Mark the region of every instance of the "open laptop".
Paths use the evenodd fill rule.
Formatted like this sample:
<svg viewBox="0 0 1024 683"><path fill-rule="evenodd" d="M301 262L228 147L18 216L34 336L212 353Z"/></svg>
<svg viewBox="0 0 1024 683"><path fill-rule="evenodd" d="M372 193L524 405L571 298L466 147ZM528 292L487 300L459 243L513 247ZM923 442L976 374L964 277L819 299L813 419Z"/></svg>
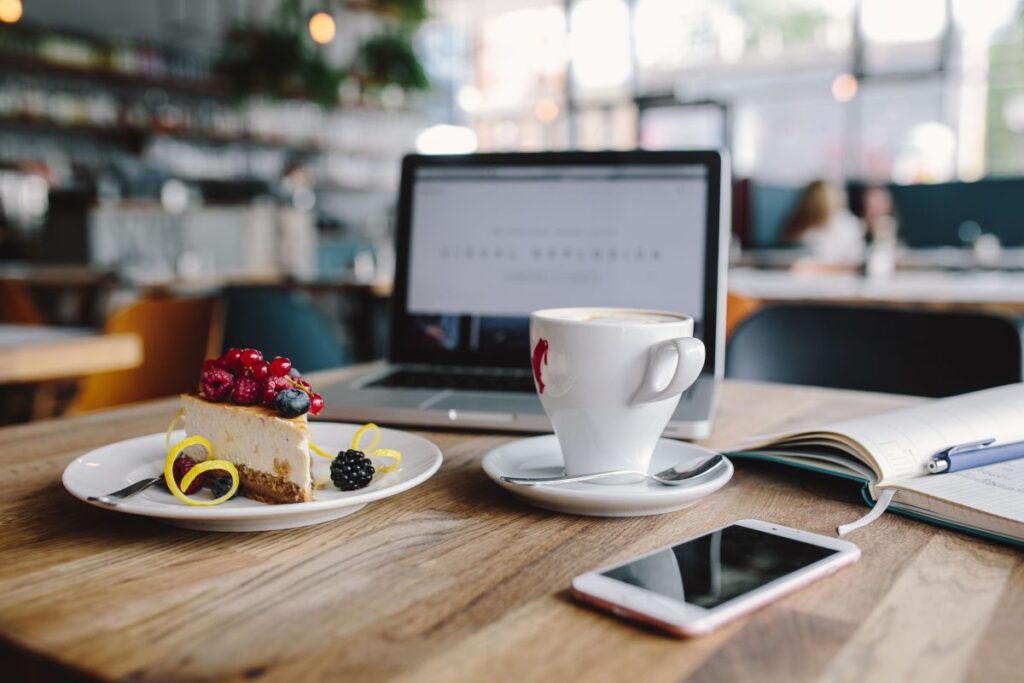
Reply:
<svg viewBox="0 0 1024 683"><path fill-rule="evenodd" d="M528 316L533 310L556 307L628 307L682 312L695 318L695 335L706 344L705 373L683 396L665 434L695 439L709 435L724 354L725 238L727 234L729 173L725 156L717 151L644 152L646 151L485 154L458 156L407 156L403 161L397 219L396 264L388 361L351 380L326 389L324 418L449 427L493 428L508 431L545 432L551 429L536 394L529 364Z"/></svg>

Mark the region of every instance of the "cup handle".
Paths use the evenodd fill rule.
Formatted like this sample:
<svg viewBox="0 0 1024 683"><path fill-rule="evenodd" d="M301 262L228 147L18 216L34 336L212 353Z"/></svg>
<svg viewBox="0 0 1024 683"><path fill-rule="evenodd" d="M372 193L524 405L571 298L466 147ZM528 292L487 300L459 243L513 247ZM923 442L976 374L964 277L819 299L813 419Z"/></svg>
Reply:
<svg viewBox="0 0 1024 683"><path fill-rule="evenodd" d="M654 346L649 350L648 362L643 381L632 401L634 404L655 402L681 394L693 384L703 368L705 360L705 348L701 340L691 337L683 337L664 341ZM659 358L664 352L675 350L677 357L675 372L668 384L660 390L654 384L655 372L659 363Z"/></svg>

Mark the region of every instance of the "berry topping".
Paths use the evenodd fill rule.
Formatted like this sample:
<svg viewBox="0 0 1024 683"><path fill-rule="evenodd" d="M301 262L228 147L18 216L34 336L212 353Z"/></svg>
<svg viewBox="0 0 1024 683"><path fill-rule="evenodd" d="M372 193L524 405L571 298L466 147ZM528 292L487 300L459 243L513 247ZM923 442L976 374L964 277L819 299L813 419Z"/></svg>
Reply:
<svg viewBox="0 0 1024 683"><path fill-rule="evenodd" d="M210 486L214 498L220 498L228 494L233 484L232 476L225 474L214 478ZM215 473L207 473L210 474L217 474Z"/></svg>
<svg viewBox="0 0 1024 683"><path fill-rule="evenodd" d="M235 380L232 374L226 369L219 367L214 367L203 372L200 381L200 390L203 397L212 402L218 402L226 399L232 390Z"/></svg>
<svg viewBox="0 0 1024 683"><path fill-rule="evenodd" d="M180 456L173 462L173 475L176 483L180 484L184 476L197 464L195 460L187 456ZM203 475L199 475L190 485L185 492L188 496L197 492L203 487Z"/></svg>
<svg viewBox="0 0 1024 683"><path fill-rule="evenodd" d="M252 377L257 380L260 381L266 378L270 375L269 368L269 364L264 361L258 361L252 365L249 369Z"/></svg>
<svg viewBox="0 0 1024 683"><path fill-rule="evenodd" d="M202 368L202 372L206 372L214 368L219 367L216 363L217 363L217 359L209 359L204 361Z"/></svg>
<svg viewBox="0 0 1024 683"><path fill-rule="evenodd" d="M259 363L263 362L262 353L255 349L248 348L240 351L239 362L241 368L250 369Z"/></svg>
<svg viewBox="0 0 1024 683"><path fill-rule="evenodd" d="M310 414L317 415L323 410L325 403L323 398L321 395L314 393L310 398Z"/></svg>
<svg viewBox="0 0 1024 683"><path fill-rule="evenodd" d="M311 404L309 396L304 392L298 389L290 388L277 394L275 401L275 406L279 415L285 418L295 418L309 411Z"/></svg>
<svg viewBox="0 0 1024 683"><path fill-rule="evenodd" d="M343 491L350 491L364 488L369 485L375 473L375 469L370 460L363 452L351 449L340 453L332 462L330 468L331 478L336 487Z"/></svg>
<svg viewBox="0 0 1024 683"><path fill-rule="evenodd" d="M234 381L234 385L231 397L233 402L239 405L252 405L258 402L261 396L260 385L256 380L248 377L239 377Z"/></svg>
<svg viewBox="0 0 1024 683"><path fill-rule="evenodd" d="M301 374L299 370L292 366L287 375L293 378L297 379L301 378Z"/></svg>
<svg viewBox="0 0 1024 683"><path fill-rule="evenodd" d="M270 408L276 408L276 400L277 394L285 390L293 388L291 383L284 377L269 376L260 383L262 403Z"/></svg>
<svg viewBox="0 0 1024 683"><path fill-rule="evenodd" d="M233 372L237 372L241 370L240 360L241 350L237 348L231 348L215 361L218 365Z"/></svg>
<svg viewBox="0 0 1024 683"><path fill-rule="evenodd" d="M272 376L281 377L289 375L289 374L292 369L292 364L289 358L277 356L271 362L269 368L270 373Z"/></svg>

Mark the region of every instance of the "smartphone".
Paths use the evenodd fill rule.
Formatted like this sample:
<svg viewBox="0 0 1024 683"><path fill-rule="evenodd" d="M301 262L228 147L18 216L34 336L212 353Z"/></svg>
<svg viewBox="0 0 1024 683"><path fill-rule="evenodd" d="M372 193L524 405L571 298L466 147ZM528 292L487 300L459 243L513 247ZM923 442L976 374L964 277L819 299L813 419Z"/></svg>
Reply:
<svg viewBox="0 0 1024 683"><path fill-rule="evenodd" d="M578 599L619 616L646 624L680 637L689 637L709 633L723 624L832 573L860 558L860 549L850 542L759 520L741 520L707 533L652 552L627 562L576 577L572 582L571 594Z"/></svg>

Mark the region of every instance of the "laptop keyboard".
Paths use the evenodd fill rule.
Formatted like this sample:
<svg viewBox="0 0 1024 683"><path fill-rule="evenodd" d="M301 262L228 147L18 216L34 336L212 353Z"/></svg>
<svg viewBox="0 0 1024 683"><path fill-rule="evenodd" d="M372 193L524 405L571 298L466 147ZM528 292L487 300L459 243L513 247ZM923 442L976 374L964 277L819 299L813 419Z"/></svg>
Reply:
<svg viewBox="0 0 1024 683"><path fill-rule="evenodd" d="M496 371L492 372L452 368L441 371L426 369L399 369L366 385L372 387L409 388L425 389L430 388L529 393L536 391L533 379L528 372L521 373Z"/></svg>

